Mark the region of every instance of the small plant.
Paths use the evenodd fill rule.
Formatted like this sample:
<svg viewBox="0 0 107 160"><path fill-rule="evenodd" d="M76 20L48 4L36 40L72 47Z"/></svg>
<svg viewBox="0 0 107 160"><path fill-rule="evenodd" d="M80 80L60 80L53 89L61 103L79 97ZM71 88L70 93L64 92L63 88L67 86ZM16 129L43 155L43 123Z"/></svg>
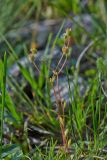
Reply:
<svg viewBox="0 0 107 160"><path fill-rule="evenodd" d="M0 119L1 127L0 138L1 159L13 159L11 160L30 159L38 160L42 159L47 160L53 159L54 160L101 159L107 159L107 76L107 62L106 58L107 42L106 38L107 6L105 0L92 0L88 1L70 0L45 0L36 1L32 0L20 0L16 3L10 0L5 0L1 2L0 21L1 43L0 61ZM35 41L36 32L32 32L32 38L33 42L31 42L29 32L24 32L27 34L20 32L20 26L23 26L24 22L28 19L28 23L24 25L24 28L33 22L35 23L35 17L38 24L41 19L54 18L55 20L48 24L54 24L55 28L59 27L60 20L55 24L57 18L65 19L62 24L57 34L52 30L48 38L46 46L38 48L38 52L44 49L44 54L39 56L36 49L32 45L36 46ZM2 54L2 49L6 50L2 42L2 38L8 48L8 60L7 75L4 76L6 70L5 63L6 57ZM32 47L29 56L30 60L37 70L38 74L35 74L35 71L26 58L28 52L27 48L30 42ZM19 73L17 77L9 73L14 63L19 67ZM56 57L47 54L49 53L53 53L54 46L57 52L61 47L61 56ZM71 28L67 28L61 39L60 36L64 26L72 26L72 32ZM20 60L23 55L27 62L24 66ZM40 22L40 24L44 30L44 24L48 27L47 20L45 24ZM72 59L68 58L71 52L73 48ZM7 84L7 89L5 95L6 82ZM16 43L13 43L13 39L16 39ZM105 58L97 58L102 55ZM63 78L67 81L62 83ZM11 39L11 34L13 35L12 42ZM64 95L68 99L63 99ZM36 63L39 59L40 64ZM52 57L53 58L52 65L51 63ZM65 95L65 91L67 91L67 95ZM53 42L53 37L56 36ZM38 54L36 59L35 54ZM96 60L97 62L97 70L96 67ZM2 61L3 56L5 60ZM66 64L70 61L69 65ZM34 27L28 27L29 29ZM16 31L18 28L18 34ZM3 129L3 123L5 124ZM39 32L37 32L38 37ZM15 33L15 38L13 33ZM24 36L28 34L29 36Z"/></svg>
<svg viewBox="0 0 107 160"><path fill-rule="evenodd" d="M66 134L65 128L65 124L64 109L66 105L66 102L62 99L59 86L59 81L58 83L60 73L61 73L65 65L66 65L67 59L68 58L71 51L71 35L72 33L71 28L67 28L66 31L63 36L64 43L62 49L62 55L57 64L55 69L51 69L52 74L53 74L51 78L49 79L51 86L54 91L55 100L58 108L58 118L60 125L62 137L63 142L64 150L68 152L69 151L68 148L68 140ZM32 62L39 73L40 73L40 71L38 67L35 63L34 61L35 57L35 53L37 53L37 51L34 47L33 49L32 47L31 52L29 56L30 61ZM61 65L60 67L59 68L60 63ZM63 61L62 65L61 63Z"/></svg>

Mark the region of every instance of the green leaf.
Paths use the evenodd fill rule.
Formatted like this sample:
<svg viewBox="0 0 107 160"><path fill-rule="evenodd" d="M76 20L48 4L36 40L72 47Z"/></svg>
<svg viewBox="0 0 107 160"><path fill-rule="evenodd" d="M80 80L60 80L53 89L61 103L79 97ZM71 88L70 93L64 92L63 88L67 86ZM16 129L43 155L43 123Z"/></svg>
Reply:
<svg viewBox="0 0 107 160"><path fill-rule="evenodd" d="M18 114L11 98L11 97L7 91L6 90L5 101L6 106L11 113L13 117L14 119L15 117L15 120L19 122L21 119L20 115ZM2 86L3 69L3 63L1 59L0 62L0 90ZM2 100L2 96L0 94L0 108L1 106Z"/></svg>
<svg viewBox="0 0 107 160"><path fill-rule="evenodd" d="M16 153L17 152L21 152L20 149L20 147L18 145L14 144L10 145L5 145L3 148L2 154L2 158L5 158L11 155Z"/></svg>
<svg viewBox="0 0 107 160"><path fill-rule="evenodd" d="M18 122L20 122L21 118L19 113L17 113L17 112L11 98L9 94L8 93L7 91L6 96L6 107L8 108L12 115L17 121Z"/></svg>
<svg viewBox="0 0 107 160"><path fill-rule="evenodd" d="M42 93L39 89L37 84L36 81L27 70L27 69L23 67L19 62L18 65L20 69L21 72L25 78L30 84L32 87L39 95L40 96L43 98L43 94Z"/></svg>

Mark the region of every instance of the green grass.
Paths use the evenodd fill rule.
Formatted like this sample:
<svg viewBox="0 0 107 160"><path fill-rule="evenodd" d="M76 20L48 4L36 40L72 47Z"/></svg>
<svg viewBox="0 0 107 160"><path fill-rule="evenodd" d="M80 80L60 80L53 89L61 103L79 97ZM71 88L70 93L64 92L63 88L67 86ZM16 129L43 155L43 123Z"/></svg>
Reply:
<svg viewBox="0 0 107 160"><path fill-rule="evenodd" d="M4 61L3 72L2 87L2 100L1 115L1 122L0 127L1 125L0 132L0 160L2 157L2 152L3 138L4 128L3 130L4 122L4 116L5 102L6 96L5 98L5 94L6 90L5 92L6 88L6 77L7 63L7 57L5 52L4 57Z"/></svg>
<svg viewBox="0 0 107 160"><path fill-rule="evenodd" d="M32 0L22 1L17 2L20 7L15 10L13 2L4 0L6 1L6 3L2 2L2 6L4 7L1 12L1 20L0 25L2 38L7 46L8 50L8 57L6 53L2 56L4 60L0 60L0 121L1 126L0 131L0 158L4 160L19 160L23 159L42 160L82 160L80 159L89 160L107 160L107 85L107 70L106 72L107 64L107 41L106 14L107 10L105 1L96 0L96 2L92 1L88 2L87 7L83 8L79 0L74 1L58 0L47 1L45 11L43 7L44 5L42 0L37 2ZM56 11L54 17L62 17L65 19L60 28L53 42L52 41L53 35L50 33L44 53L47 57L47 53L53 51L56 45L60 45L61 49L64 45L64 38L59 36L63 29L63 26L66 20L66 17L69 17L74 26L72 29L72 34L75 44L79 51L79 55L76 64L73 63L71 68L68 68L66 63L66 69L62 71L66 76L69 91L69 102L67 105L65 99L63 104L61 104L62 97L59 103L55 97L56 103L55 107L51 101L50 92L55 89L50 82L50 76L52 60L44 61L39 68L40 72L39 76L35 77L36 68L31 66L31 62L29 60L29 47L25 44L21 46L23 49L23 55L28 59L28 66L24 66L20 63L19 56L12 45L7 39L6 34L9 27L12 31L14 27L18 27L23 24L22 20L19 24L15 21L18 15L24 19L24 12L29 11L28 15L25 19L30 19L35 18L39 19L46 18L43 14L51 6L52 11ZM74 15L78 16L87 13L89 14L92 20L92 26L93 30L92 33L86 30L80 20L77 22L70 14L71 9ZM9 69L13 64L13 62L17 63L21 73L22 81L16 80L13 76L9 75ZM90 64L94 64L95 68L86 68L85 71L81 72L82 64L81 62L85 56ZM27 94L24 91L24 87L26 83L30 84L30 90L33 96L33 100L29 98ZM83 96L80 95L81 86L78 82L81 76L82 78L82 84L85 88ZM40 140L39 144L31 144L31 139L33 137ZM54 78L58 88L59 79L57 73ZM7 1L9 4L9 11L6 13L6 7ZM12 93L6 90L6 85L11 89ZM60 93L56 94L54 91L54 96L60 97ZM9 22L5 17L9 14ZM74 89L69 85L72 81ZM12 29L11 25L14 21L14 26ZM34 8L37 9L34 15ZM102 58L99 58L99 51ZM73 60L72 53L71 54L71 60ZM56 72L60 71L61 68L59 68ZM14 13L13 20L12 17L13 12ZM3 129L3 124L6 126ZM49 48L51 43L53 45ZM64 111L62 110L64 105Z"/></svg>

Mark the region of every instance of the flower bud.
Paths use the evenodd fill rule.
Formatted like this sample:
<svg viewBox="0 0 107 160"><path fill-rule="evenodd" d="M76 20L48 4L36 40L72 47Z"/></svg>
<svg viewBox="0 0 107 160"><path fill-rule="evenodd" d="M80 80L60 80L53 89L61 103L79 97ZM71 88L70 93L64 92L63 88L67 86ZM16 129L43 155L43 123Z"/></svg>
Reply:
<svg viewBox="0 0 107 160"><path fill-rule="evenodd" d="M37 49L34 47L30 49L30 53L32 54L36 54L37 53Z"/></svg>
<svg viewBox="0 0 107 160"><path fill-rule="evenodd" d="M53 72L54 76L57 76L58 74L54 69Z"/></svg>
<svg viewBox="0 0 107 160"><path fill-rule="evenodd" d="M55 77L53 75L50 79L50 82L52 85L55 79Z"/></svg>
<svg viewBox="0 0 107 160"><path fill-rule="evenodd" d="M72 33L71 28L67 28L66 30L66 34L67 36L71 36Z"/></svg>
<svg viewBox="0 0 107 160"><path fill-rule="evenodd" d="M69 49L67 46L63 46L62 51L63 54L67 54Z"/></svg>

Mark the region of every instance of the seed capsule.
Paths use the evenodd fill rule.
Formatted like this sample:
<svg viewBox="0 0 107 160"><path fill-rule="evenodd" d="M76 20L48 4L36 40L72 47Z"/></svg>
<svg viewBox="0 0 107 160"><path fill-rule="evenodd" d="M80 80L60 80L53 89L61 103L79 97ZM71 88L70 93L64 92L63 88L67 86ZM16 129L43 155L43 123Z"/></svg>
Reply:
<svg viewBox="0 0 107 160"><path fill-rule="evenodd" d="M67 54L69 49L67 46L63 46L62 51L63 54Z"/></svg>

